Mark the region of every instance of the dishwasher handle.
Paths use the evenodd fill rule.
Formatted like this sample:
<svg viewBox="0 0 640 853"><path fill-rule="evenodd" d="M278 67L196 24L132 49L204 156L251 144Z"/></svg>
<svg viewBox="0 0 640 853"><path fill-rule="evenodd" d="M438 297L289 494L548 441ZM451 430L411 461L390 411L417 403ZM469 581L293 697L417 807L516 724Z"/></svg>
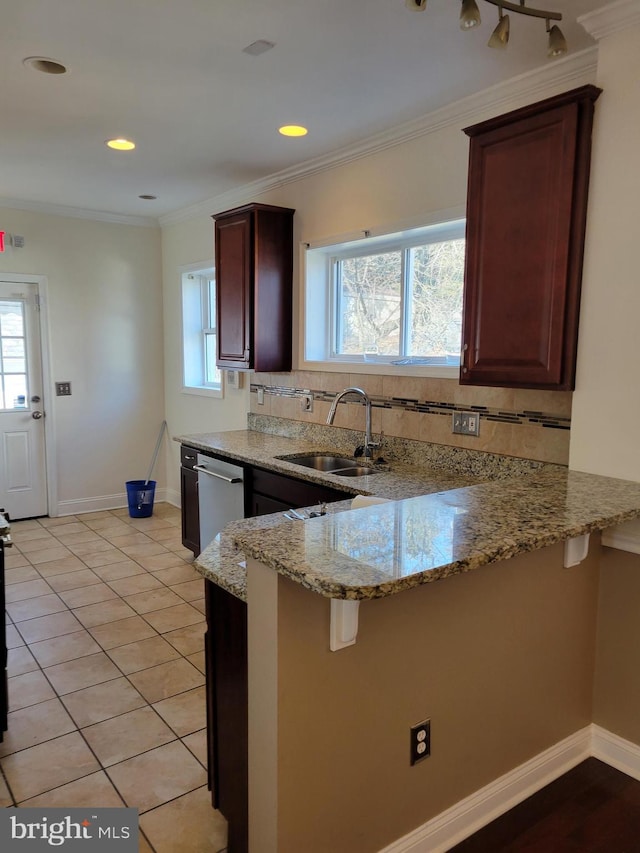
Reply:
<svg viewBox="0 0 640 853"><path fill-rule="evenodd" d="M192 468L194 470L207 475L220 479L228 483L232 484L244 482L242 477L229 477L210 470L204 466L196 465Z"/></svg>

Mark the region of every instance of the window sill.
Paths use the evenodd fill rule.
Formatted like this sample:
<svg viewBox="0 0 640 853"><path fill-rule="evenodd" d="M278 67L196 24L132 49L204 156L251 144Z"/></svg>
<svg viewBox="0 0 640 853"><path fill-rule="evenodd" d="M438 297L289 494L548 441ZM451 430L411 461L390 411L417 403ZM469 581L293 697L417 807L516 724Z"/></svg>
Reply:
<svg viewBox="0 0 640 853"><path fill-rule="evenodd" d="M189 395L218 398L224 398L224 392L222 388L217 389L206 386L182 386L181 393Z"/></svg>
<svg viewBox="0 0 640 853"><path fill-rule="evenodd" d="M455 379L459 379L459 366L424 365L396 365L384 362L344 361L333 360L329 361L302 361L297 369L302 370L370 375L374 374L383 375Z"/></svg>

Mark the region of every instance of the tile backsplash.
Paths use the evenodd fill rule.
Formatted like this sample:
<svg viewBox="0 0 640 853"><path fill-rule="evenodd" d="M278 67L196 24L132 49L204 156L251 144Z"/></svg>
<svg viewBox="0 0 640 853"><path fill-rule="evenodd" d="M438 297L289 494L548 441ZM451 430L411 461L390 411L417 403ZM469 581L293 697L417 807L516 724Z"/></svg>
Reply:
<svg viewBox="0 0 640 853"><path fill-rule="evenodd" d="M294 371L286 374L255 373L251 375L250 412L318 424L325 423L332 400L339 391L351 385L363 388L372 399L372 426L375 433L444 445L560 464L568 463L572 392L543 391L460 386L456 380L304 371ZM363 404L354 397L352 401L339 406L333 425L354 430L364 430ZM476 411L480 417L480 436L462 436L452 434L452 413L457 410ZM313 395L313 411L309 413L302 410L302 394ZM264 403L258 404L258 388L264 389Z"/></svg>

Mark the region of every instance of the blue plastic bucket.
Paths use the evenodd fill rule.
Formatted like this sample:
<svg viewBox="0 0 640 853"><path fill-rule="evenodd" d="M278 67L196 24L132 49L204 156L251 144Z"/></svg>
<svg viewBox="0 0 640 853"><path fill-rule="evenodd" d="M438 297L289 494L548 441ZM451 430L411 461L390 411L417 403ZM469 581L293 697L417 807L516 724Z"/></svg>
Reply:
<svg viewBox="0 0 640 853"><path fill-rule="evenodd" d="M156 481L133 480L126 482L127 496L129 512L130 517L135 518L151 517L153 509Z"/></svg>

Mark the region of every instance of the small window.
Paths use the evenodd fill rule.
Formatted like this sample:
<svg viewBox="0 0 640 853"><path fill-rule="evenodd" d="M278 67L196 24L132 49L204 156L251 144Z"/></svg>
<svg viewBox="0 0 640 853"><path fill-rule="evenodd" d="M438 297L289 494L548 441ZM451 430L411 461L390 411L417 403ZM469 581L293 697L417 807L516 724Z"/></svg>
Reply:
<svg viewBox="0 0 640 853"><path fill-rule="evenodd" d="M0 305L0 410L24 409L27 405L27 373L25 329L25 308L23 300L1 300Z"/></svg>
<svg viewBox="0 0 640 853"><path fill-rule="evenodd" d="M185 389L193 393L209 393L215 396L220 396L222 391L222 373L216 366L216 303L215 280L213 270L183 273L182 280L183 327L183 384Z"/></svg>
<svg viewBox="0 0 640 853"><path fill-rule="evenodd" d="M351 243L311 249L307 252L307 265L305 357L306 361L374 362L398 365L431 365L455 368L459 363L461 337L465 242L464 237L464 221L458 220L401 234L355 241ZM323 279L326 297L323 309L321 296ZM318 322L318 316L324 316L324 322Z"/></svg>

